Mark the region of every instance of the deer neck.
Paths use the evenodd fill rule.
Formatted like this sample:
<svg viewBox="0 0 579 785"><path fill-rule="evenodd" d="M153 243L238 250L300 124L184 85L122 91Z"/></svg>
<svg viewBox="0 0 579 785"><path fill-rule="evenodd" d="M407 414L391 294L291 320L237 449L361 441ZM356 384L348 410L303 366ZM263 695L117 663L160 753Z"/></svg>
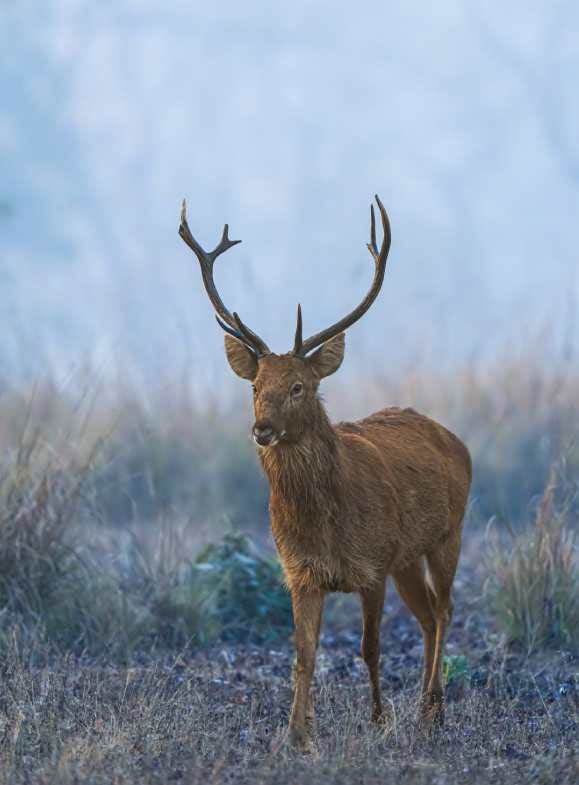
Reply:
<svg viewBox="0 0 579 785"><path fill-rule="evenodd" d="M277 446L260 451L260 459L269 483L272 494L283 499L286 503L298 510L302 508L311 515L313 507L327 503L328 494L334 492L341 484L340 479L342 471L338 438L321 403L318 401L318 408L312 424L298 441L290 443L281 442Z"/></svg>

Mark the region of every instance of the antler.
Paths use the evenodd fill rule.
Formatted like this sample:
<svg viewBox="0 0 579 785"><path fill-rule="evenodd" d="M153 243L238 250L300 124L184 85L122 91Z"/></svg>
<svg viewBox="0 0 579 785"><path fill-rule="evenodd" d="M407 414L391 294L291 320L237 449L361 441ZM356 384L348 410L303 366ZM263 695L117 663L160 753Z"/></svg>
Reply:
<svg viewBox="0 0 579 785"><path fill-rule="evenodd" d="M383 241L379 252L376 241L375 217L373 205L371 205L371 238L367 246L375 262L375 272L372 286L363 300L353 311L330 327L312 336L305 341L302 340L302 328L301 307L298 306L297 326L293 353L298 356L304 357L311 351L346 329L360 319L370 307L376 298L382 286L387 259L391 243L391 230L387 214L378 196L374 195L380 212L383 231Z"/></svg>
<svg viewBox="0 0 579 785"><path fill-rule="evenodd" d="M216 259L223 253L242 241L238 240L230 240L228 234L228 224L225 224L221 240L214 250L207 253L194 238L188 226L186 214L186 202L184 198L182 204L179 234L184 241L193 251L199 260L205 289L216 312L216 320L223 330L243 343L259 357L271 353L269 348L261 338L243 323L237 313L231 314L224 304L216 288L213 277L213 266Z"/></svg>

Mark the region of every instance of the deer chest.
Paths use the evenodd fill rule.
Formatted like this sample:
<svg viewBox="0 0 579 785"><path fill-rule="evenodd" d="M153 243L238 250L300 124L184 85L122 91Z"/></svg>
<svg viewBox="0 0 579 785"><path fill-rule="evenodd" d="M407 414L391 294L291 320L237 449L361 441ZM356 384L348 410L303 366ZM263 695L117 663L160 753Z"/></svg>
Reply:
<svg viewBox="0 0 579 785"><path fill-rule="evenodd" d="M372 561L356 555L356 549L351 547L347 537L328 527L318 526L314 533L304 534L299 527L281 524L273 519L272 524L272 531L289 589L320 590L331 592L354 592L371 585L379 579L379 568Z"/></svg>

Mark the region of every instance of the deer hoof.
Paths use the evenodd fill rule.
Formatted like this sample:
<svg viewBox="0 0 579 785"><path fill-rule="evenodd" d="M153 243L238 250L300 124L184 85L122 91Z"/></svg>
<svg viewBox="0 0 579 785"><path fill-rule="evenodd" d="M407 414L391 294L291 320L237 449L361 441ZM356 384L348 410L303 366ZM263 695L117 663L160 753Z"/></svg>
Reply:
<svg viewBox="0 0 579 785"><path fill-rule="evenodd" d="M371 719L373 724L377 726L380 731L386 736L391 733L395 726L395 719L394 714L388 707L387 709L373 710Z"/></svg>
<svg viewBox="0 0 579 785"><path fill-rule="evenodd" d="M297 727L289 727L288 738L289 746L294 750L303 754L313 754L317 751L311 735L305 728Z"/></svg>
<svg viewBox="0 0 579 785"><path fill-rule="evenodd" d="M445 714L444 699L442 695L438 693L427 693L421 700L418 719L420 726L430 735L437 729L443 727Z"/></svg>

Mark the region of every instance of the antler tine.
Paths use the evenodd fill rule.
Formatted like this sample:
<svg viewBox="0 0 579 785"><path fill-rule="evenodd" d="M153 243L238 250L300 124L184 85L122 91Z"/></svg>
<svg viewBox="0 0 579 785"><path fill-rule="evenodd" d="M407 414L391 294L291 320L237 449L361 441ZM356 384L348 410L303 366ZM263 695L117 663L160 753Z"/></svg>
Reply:
<svg viewBox="0 0 579 785"><path fill-rule="evenodd" d="M298 304L297 309L297 321L294 344L293 354L299 355L301 351L303 342L302 331L302 317L301 306L302 305Z"/></svg>
<svg viewBox="0 0 579 785"><path fill-rule="evenodd" d="M218 324L225 332L247 345L247 341L239 331L232 328L226 323L215 313L215 318Z"/></svg>
<svg viewBox="0 0 579 785"><path fill-rule="evenodd" d="M386 256L388 253L391 241L391 230L387 214L384 207L379 198L378 195L374 195L380 211L384 235L382 247L379 253L376 240L376 233L374 207L371 204L371 240L367 247L377 264L381 263L380 258L384 248L384 244L387 243Z"/></svg>
<svg viewBox="0 0 579 785"><path fill-rule="evenodd" d="M239 330L231 327L216 314L215 317L218 324L225 332L243 343L255 352L258 356L262 356L270 352L267 346L253 331L244 324L236 313L232 314L235 321L239 326Z"/></svg>
<svg viewBox="0 0 579 785"><path fill-rule="evenodd" d="M234 311L233 318L235 323L239 331L244 338L242 339L246 344L249 343L259 357L271 353L269 348L261 338L242 322L238 314Z"/></svg>
<svg viewBox="0 0 579 785"><path fill-rule="evenodd" d="M375 259L377 258L378 252L376 237L375 216L373 203L370 206L371 222L370 243L367 244L367 248Z"/></svg>
<svg viewBox="0 0 579 785"><path fill-rule="evenodd" d="M195 239L191 232L187 222L186 209L186 200L183 198L181 212L181 219L179 231L180 236L195 253L202 265L212 265L218 257L220 255L230 248L242 242L241 240L230 240L228 235L229 225L225 223L220 242L213 251L209 252L205 251Z"/></svg>
<svg viewBox="0 0 579 785"><path fill-rule="evenodd" d="M226 223L223 230L221 242L216 247L209 255L213 261L221 254L230 248L242 242L241 240L230 240L228 236L229 227L227 223Z"/></svg>
<svg viewBox="0 0 579 785"><path fill-rule="evenodd" d="M375 261L375 273L371 288L362 301L353 311L330 327L312 336L302 343L300 348L294 347L294 354L304 357L315 348L329 340L352 325L362 317L370 307L376 298L382 286L388 255L391 243L391 231L388 217L385 209L377 194L375 197L380 213L383 232L383 238L380 250L378 250L376 238L375 216L372 204L371 209L370 243L366 245Z"/></svg>
<svg viewBox="0 0 579 785"><path fill-rule="evenodd" d="M192 249L199 261L205 289L216 312L217 321L224 330L242 342L255 353L258 357L271 352L263 340L255 333L243 324L239 318L232 315L223 302L216 288L213 277L213 266L216 259L223 253L242 241L229 239L229 224L225 224L220 241L213 251L209 252L205 251L192 234L188 225L186 211L186 202L183 198L180 219L179 234L186 244Z"/></svg>

